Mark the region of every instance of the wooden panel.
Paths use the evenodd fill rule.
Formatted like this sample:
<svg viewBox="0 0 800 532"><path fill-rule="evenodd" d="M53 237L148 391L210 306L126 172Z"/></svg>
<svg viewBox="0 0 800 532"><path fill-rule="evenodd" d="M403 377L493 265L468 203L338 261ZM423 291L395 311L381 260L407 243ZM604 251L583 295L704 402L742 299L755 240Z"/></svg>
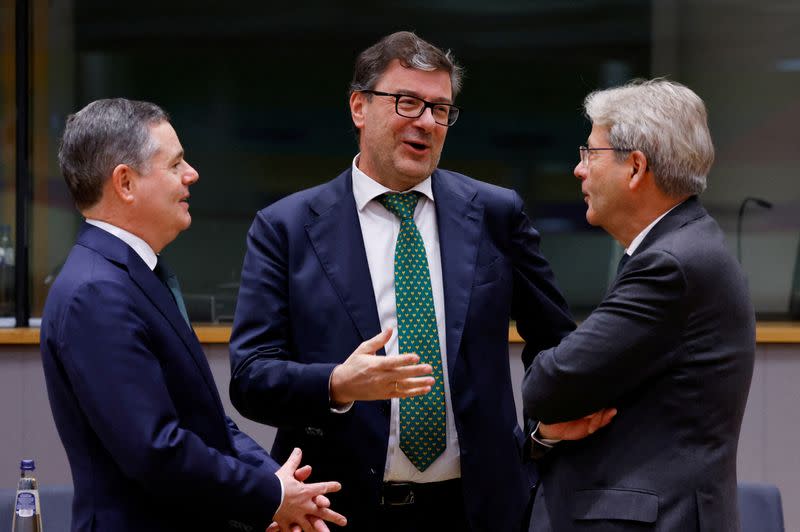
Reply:
<svg viewBox="0 0 800 532"><path fill-rule="evenodd" d="M800 322L762 322L757 325L756 338L758 344L800 344ZM231 329L230 325L200 324L194 324L194 329L202 344L225 344L230 340ZM39 328L7 328L0 330L0 345L39 344ZM523 342L513 323L509 328L509 342L513 344Z"/></svg>

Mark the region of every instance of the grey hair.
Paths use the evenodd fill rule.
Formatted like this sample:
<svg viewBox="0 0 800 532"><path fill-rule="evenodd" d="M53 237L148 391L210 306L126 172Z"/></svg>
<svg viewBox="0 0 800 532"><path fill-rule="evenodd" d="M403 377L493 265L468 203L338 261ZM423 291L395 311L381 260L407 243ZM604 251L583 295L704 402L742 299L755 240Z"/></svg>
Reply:
<svg viewBox="0 0 800 532"><path fill-rule="evenodd" d="M374 89L383 74L391 62L396 59L405 67L426 71L444 70L450 74L453 101L460 91L464 70L456 61L450 50L444 51L419 37L412 32L402 31L388 35L372 46L363 51L356 59L353 78L350 87L350 94L357 91Z"/></svg>
<svg viewBox="0 0 800 532"><path fill-rule="evenodd" d="M644 153L657 185L666 194L674 197L699 194L705 190L709 171L714 160L714 149L707 121L706 106L698 95L682 84L662 79L648 80L635 80L619 87L592 92L584 100L585 113L594 125L608 128L611 147L626 150L638 150ZM618 152L617 157L623 160L628 154Z"/></svg>
<svg viewBox="0 0 800 532"><path fill-rule="evenodd" d="M59 149L58 158L60 168L76 206L81 210L91 207L101 199L104 184L118 164L126 164L141 172L147 172L147 163L158 147L150 134L150 127L169 120L168 114L154 103L115 98L94 101L67 118L66 125Z"/></svg>

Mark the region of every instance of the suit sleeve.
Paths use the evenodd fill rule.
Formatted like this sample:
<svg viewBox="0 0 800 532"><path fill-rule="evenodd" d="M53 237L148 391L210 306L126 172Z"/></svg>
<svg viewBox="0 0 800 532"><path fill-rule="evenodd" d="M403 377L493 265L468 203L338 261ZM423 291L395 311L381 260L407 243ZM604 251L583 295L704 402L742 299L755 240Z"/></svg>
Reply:
<svg viewBox="0 0 800 532"><path fill-rule="evenodd" d="M267 424L280 427L301 426L322 422L332 415L330 408L329 379L336 364L299 362L289 342L289 316L288 243L285 233L277 230L262 211L258 214L249 231L230 345L231 359L231 377L230 392L232 403L246 417ZM314 294L305 295L313 301Z"/></svg>
<svg viewBox="0 0 800 532"><path fill-rule="evenodd" d="M228 428L232 437L233 443L238 456L242 461L247 463L256 467L265 467L274 472L280 467L263 447L248 435L240 430L234 421L226 416L226 420Z"/></svg>
<svg viewBox="0 0 800 532"><path fill-rule="evenodd" d="M675 257L664 251L649 251L633 258L604 301L578 328L557 346L543 351L537 355L526 372L523 384L523 405L527 414L547 423L559 422L576 419L607 407L614 407L618 398L670 364L674 350L669 348L682 333L684 313L680 311L687 293L687 282L680 264Z"/></svg>
<svg viewBox="0 0 800 532"><path fill-rule="evenodd" d="M131 286L107 281L83 285L77 288L61 319L57 340L60 361L71 384L71 388L88 423L124 474L153 494L174 497L178 494L197 503L199 507L250 522L263 529L269 524L280 503L281 491L280 481L274 474L278 467L271 459L256 466L208 446L200 436L183 428L166 384L158 355L152 351L147 322L128 295Z"/></svg>
<svg viewBox="0 0 800 532"><path fill-rule="evenodd" d="M533 227L524 209L522 199L514 193L514 214L511 246L513 261L513 293L511 318L516 320L516 329L525 342L522 353L522 360L525 368L529 367L534 356L541 350L556 345L575 328L575 323L570 313L565 299L557 286L552 269L540 249L540 235ZM539 420L531 418L528 412L524 411L524 432L526 436L524 456L531 456L531 446L535 445L530 437Z"/></svg>
<svg viewBox="0 0 800 532"><path fill-rule="evenodd" d="M558 344L560 340L576 328L566 302L558 287L551 268L540 249L540 235L533 227L523 208L522 199L514 193L514 213L511 252L513 261L513 295L511 317L515 320L518 332L525 341L522 357L523 363L527 369L535 354L544 349Z"/></svg>

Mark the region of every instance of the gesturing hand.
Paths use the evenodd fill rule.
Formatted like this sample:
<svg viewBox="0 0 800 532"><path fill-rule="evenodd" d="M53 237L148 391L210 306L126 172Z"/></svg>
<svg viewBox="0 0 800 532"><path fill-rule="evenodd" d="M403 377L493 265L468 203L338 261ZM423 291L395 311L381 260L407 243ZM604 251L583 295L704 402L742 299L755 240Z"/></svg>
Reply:
<svg viewBox="0 0 800 532"><path fill-rule="evenodd" d="M599 411L579 419L570 421L552 424L539 423L538 433L546 439L563 440L578 440L587 437L608 424L618 411L614 408L608 408Z"/></svg>
<svg viewBox="0 0 800 532"><path fill-rule="evenodd" d="M346 518L330 509L330 501L323 494L339 491L342 486L337 482L304 483L312 471L308 466L300 468L302 453L300 449L295 448L289 458L276 473L283 485L284 491L283 501L273 518L274 522L268 527L267 532L279 531L328 532L328 528L323 521L328 521L341 526L346 526Z"/></svg>
<svg viewBox="0 0 800 532"><path fill-rule="evenodd" d="M342 405L358 400L379 400L397 397L409 397L429 393L434 383L433 377L425 376L433 373L430 364L418 364L420 357L416 354L403 354L396 356L379 357L374 354L387 343L393 332L390 328L365 341L341 364L334 369L331 378L331 400L336 404Z"/></svg>

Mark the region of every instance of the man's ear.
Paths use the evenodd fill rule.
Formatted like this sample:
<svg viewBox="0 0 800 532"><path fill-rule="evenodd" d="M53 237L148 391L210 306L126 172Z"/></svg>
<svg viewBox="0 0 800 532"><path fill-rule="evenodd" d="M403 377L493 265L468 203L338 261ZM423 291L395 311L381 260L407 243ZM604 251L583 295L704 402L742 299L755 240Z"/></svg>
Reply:
<svg viewBox="0 0 800 532"><path fill-rule="evenodd" d="M630 155L631 167L631 174L629 186L632 190L636 190L643 185L649 172L647 159L644 153L638 150L634 150Z"/></svg>
<svg viewBox="0 0 800 532"><path fill-rule="evenodd" d="M113 169L110 181L111 188L116 196L125 204L129 204L134 201L137 181L139 177L138 173L129 166L125 164L119 164Z"/></svg>
<svg viewBox="0 0 800 532"><path fill-rule="evenodd" d="M349 103L351 111L351 117L356 128L360 130L363 126L365 121L365 115L366 111L365 106L365 94L361 92L355 91L351 94Z"/></svg>

